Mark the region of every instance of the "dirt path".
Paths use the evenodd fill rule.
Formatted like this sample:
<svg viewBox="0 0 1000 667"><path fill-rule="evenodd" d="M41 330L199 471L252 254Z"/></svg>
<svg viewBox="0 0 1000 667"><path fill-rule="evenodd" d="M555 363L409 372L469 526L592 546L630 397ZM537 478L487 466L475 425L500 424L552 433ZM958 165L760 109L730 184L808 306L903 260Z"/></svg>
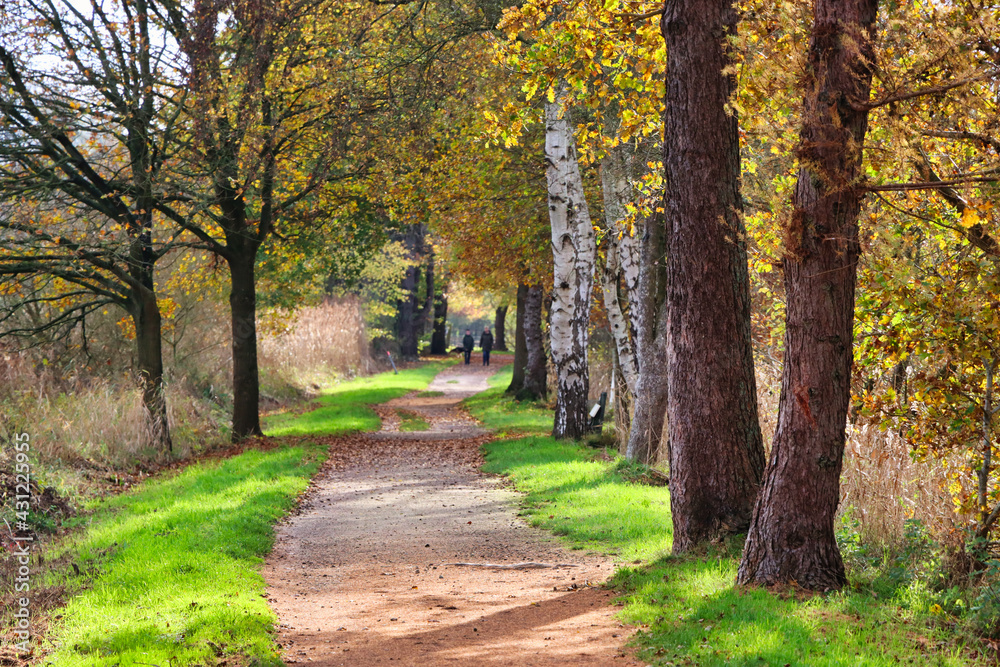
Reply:
<svg viewBox="0 0 1000 667"><path fill-rule="evenodd" d="M478 472L479 448L488 436L456 408L460 399L484 389L490 369L460 365L443 372L427 390L443 396L412 395L389 403L383 432L335 440L329 461L298 513L279 527L277 545L265 567L269 600L280 619L279 639L286 663L325 665L486 665L490 666L641 665L621 649L630 632L613 618L616 608L608 605L612 594L589 585L605 580L612 572L612 562L565 549L519 519L515 509L516 494ZM431 423L430 431L400 434L390 416L398 407L418 414ZM488 568L454 563L517 565L530 562L559 567Z"/></svg>

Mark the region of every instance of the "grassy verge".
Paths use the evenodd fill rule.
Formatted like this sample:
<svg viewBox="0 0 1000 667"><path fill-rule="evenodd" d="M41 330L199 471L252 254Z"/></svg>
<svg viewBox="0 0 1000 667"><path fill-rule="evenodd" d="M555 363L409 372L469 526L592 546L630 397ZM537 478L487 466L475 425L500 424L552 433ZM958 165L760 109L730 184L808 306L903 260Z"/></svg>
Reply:
<svg viewBox="0 0 1000 667"><path fill-rule="evenodd" d="M49 574L50 584L65 584L72 595L48 633L51 664L80 666L121 664L184 665L216 665L229 658L242 665L281 665L272 639L276 618L263 597L265 584L259 570L273 544L274 524L292 508L325 457L325 447L302 437L269 448L249 450L225 460L199 462L175 473L151 479L132 492L93 503L80 531L53 553L59 562L72 563L74 574ZM378 427L378 417L366 406L425 387L443 365L429 364L412 369L346 382L319 400L319 408L301 415L283 415L271 423L270 434L329 435Z"/></svg>
<svg viewBox="0 0 1000 667"><path fill-rule="evenodd" d="M550 412L503 398L502 391L510 371L496 375L492 389L466 402L469 411L491 429L516 435L487 444L485 471L507 475L525 495L524 509L530 523L563 536L572 548L599 550L629 565L619 568L611 583L622 595L623 619L640 627L635 639L640 657L656 665L955 665L982 664L962 644L949 624L933 613L927 592L900 579L890 588L869 580L854 581L851 589L823 596L785 595L757 589L744 589L733 586L741 544L727 544L686 557L670 557L671 525L668 489L634 483L642 470L610 454L540 435L551 426ZM541 414L550 415L543 430Z"/></svg>
<svg viewBox="0 0 1000 667"><path fill-rule="evenodd" d="M314 409L303 414L285 413L271 416L266 422L264 432L270 436L333 435L351 432L378 430L380 423L378 416L368 405L381 403L405 395L411 391L424 389L437 374L455 361L428 363L402 371L397 375L388 372L343 383L326 391L313 402Z"/></svg>

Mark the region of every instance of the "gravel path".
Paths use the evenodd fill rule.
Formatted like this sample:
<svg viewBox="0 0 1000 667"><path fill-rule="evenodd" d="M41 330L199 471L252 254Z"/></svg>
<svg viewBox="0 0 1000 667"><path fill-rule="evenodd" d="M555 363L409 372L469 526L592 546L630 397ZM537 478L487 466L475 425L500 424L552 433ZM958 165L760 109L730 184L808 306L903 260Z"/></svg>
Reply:
<svg viewBox="0 0 1000 667"><path fill-rule="evenodd" d="M479 474L481 444L490 437L456 407L461 399L486 388L490 368L460 365L443 372L427 390L443 396L411 395L387 404L383 416L398 408L415 412L431 423L431 430L414 434L392 431L391 419L382 433L333 439L330 459L296 514L279 527L276 546L265 567L269 600L280 618L279 639L286 663L325 665L486 665L491 666L640 665L621 648L631 631L615 620L609 592L591 586L606 579L613 571L612 561L565 549L538 530L529 527L516 516L516 495L497 479ZM523 563L540 563L557 567L533 567Z"/></svg>

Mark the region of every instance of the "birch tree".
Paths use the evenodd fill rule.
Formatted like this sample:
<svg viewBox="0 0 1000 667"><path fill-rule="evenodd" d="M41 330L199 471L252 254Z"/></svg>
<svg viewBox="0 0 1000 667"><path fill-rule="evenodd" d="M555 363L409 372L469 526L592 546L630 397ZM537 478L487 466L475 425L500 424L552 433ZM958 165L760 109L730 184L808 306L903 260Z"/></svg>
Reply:
<svg viewBox="0 0 1000 667"><path fill-rule="evenodd" d="M557 377L557 392L553 436L559 438L580 438L588 429L589 370L588 365L589 317L595 266L596 240L585 197L573 133L564 102L564 92L559 88L545 107L548 197L554 270L550 331L551 354Z"/></svg>
<svg viewBox="0 0 1000 667"><path fill-rule="evenodd" d="M630 396L635 396L639 370L636 345L637 335L636 310L633 306L638 298L640 237L634 228L628 208L634 197L630 178L632 150L628 144L620 144L609 151L600 164L606 229L605 262L601 272L601 283L604 302L613 338L617 349L619 366Z"/></svg>

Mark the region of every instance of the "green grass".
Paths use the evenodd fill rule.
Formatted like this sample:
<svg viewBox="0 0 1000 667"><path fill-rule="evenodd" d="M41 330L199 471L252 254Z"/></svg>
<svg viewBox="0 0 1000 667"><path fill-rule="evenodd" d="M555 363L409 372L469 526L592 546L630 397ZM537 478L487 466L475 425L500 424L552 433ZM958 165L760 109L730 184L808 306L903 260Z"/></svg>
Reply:
<svg viewBox="0 0 1000 667"><path fill-rule="evenodd" d="M316 401L318 408L303 414L285 413L271 416L265 423L265 434L271 436L331 435L363 431L377 431L380 426L379 417L368 405L381 403L405 395L411 391L424 389L437 374L455 361L425 363L418 367L400 371L398 375L389 372L345 382L326 391Z"/></svg>
<svg viewBox="0 0 1000 667"><path fill-rule="evenodd" d="M504 395L504 391L511 381L512 367L508 365L488 379L491 389L466 399L464 403L471 413L486 425L503 437L509 434L542 434L552 432L553 418L551 411L535 403L529 402L519 402L507 399Z"/></svg>
<svg viewBox="0 0 1000 667"><path fill-rule="evenodd" d="M430 427L430 423L418 414L407 410L396 410L401 420L399 430L403 432L408 432L427 431Z"/></svg>
<svg viewBox="0 0 1000 667"><path fill-rule="evenodd" d="M417 394L417 396L423 398L440 397L446 394L442 391L422 391Z"/></svg>
<svg viewBox="0 0 1000 667"><path fill-rule="evenodd" d="M169 664L214 664L212 641L226 653L240 655L259 665L281 665L271 635L276 618L263 597L264 582L259 569L273 542L273 524L292 507L325 454L316 444L247 452L220 462L194 464L176 475L144 483L138 491L100 502L84 533L68 545L69 558L84 570L95 568L100 573L90 586L72 597L48 637L58 648L49 658L54 665ZM78 578L67 581L72 587L85 583Z"/></svg>
<svg viewBox="0 0 1000 667"><path fill-rule="evenodd" d="M633 483L643 470L614 456L540 434L497 440L486 445L486 471L509 476L524 496L524 512L529 522L563 537L571 548L595 550L613 555L622 565L610 583L621 594L623 619L640 627L635 639L640 657L656 665L767 665L872 666L904 664L957 666L975 664L947 622L928 612L928 597L915 586L897 585L894 589L860 582L844 592L796 599L761 590L734 587L741 545L737 542L682 557L670 557L671 525L668 489ZM503 377L496 377L495 388L465 402L469 410L489 428L514 434L541 433L551 428L551 413L537 406L502 398Z"/></svg>
<svg viewBox="0 0 1000 667"><path fill-rule="evenodd" d="M326 455L324 446L301 441L265 450L251 450L225 460L196 463L179 472L149 480L131 492L89 505L90 514L74 522L83 529L58 547L55 556L78 567L82 575L68 574L68 567L48 574L48 584L65 584L72 595L47 635L52 665L216 665L218 657L232 657L235 665L282 665L272 637L277 619L266 603L260 567L273 546L274 524L292 508ZM416 368L343 383L319 399L320 407L302 415L280 415L269 422L270 435L324 435L378 429L378 416L367 406L424 388L446 364L431 363Z"/></svg>

